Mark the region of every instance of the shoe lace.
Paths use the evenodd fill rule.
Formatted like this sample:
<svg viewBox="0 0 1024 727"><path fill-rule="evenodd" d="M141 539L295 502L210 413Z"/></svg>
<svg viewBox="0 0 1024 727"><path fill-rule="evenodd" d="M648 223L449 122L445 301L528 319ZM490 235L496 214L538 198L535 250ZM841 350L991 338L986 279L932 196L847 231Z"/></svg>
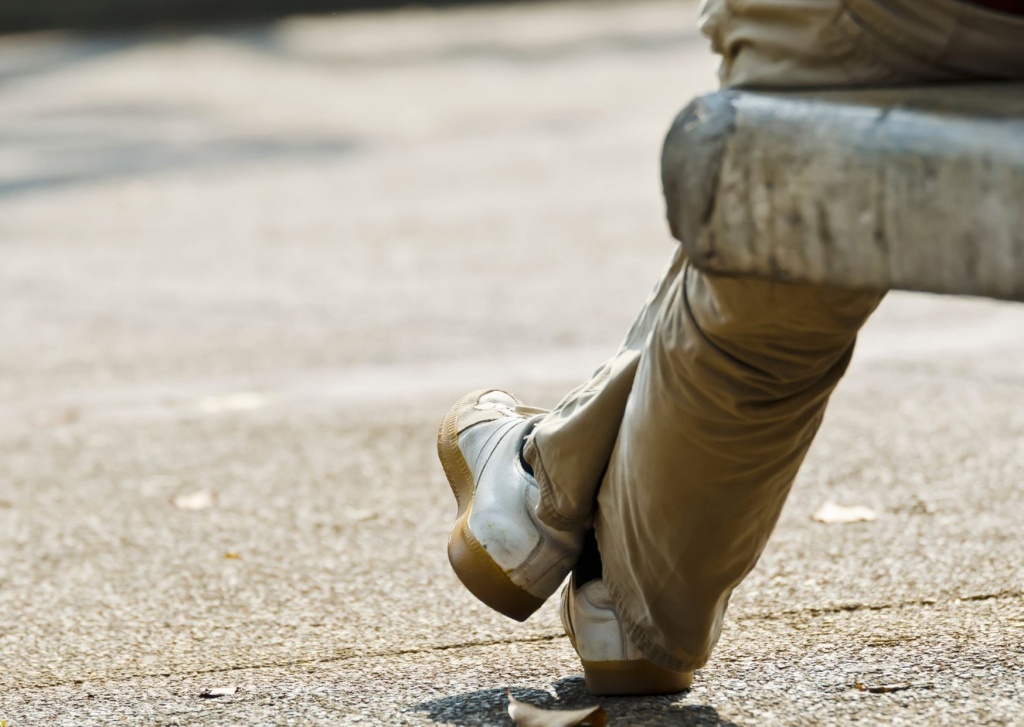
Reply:
<svg viewBox="0 0 1024 727"><path fill-rule="evenodd" d="M482 411L489 410L497 411L506 416L513 416L523 418L528 418L547 413L547 410L531 406L523 405L510 406L506 404L495 402L486 402L475 405L475 408Z"/></svg>
<svg viewBox="0 0 1024 727"><path fill-rule="evenodd" d="M517 405L514 409L514 414L525 417L531 417L548 413L548 410L536 407L524 405Z"/></svg>

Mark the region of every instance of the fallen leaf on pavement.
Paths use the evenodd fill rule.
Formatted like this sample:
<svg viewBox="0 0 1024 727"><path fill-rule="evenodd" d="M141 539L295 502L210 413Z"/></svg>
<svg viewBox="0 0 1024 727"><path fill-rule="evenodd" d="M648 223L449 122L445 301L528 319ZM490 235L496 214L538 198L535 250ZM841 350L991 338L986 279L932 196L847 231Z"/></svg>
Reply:
<svg viewBox="0 0 1024 727"><path fill-rule="evenodd" d="M375 519L378 517L378 513L372 510L367 509L347 508L345 511L345 515L348 520L354 522L363 522Z"/></svg>
<svg viewBox="0 0 1024 727"><path fill-rule="evenodd" d="M201 490L189 494L175 495L171 500L172 504L177 508L183 510L203 510L212 507L216 502L216 494L207 490Z"/></svg>
<svg viewBox="0 0 1024 727"><path fill-rule="evenodd" d="M854 684L858 691L873 693L888 693L901 691L918 688L923 689L927 689L934 688L934 683L907 683L869 686L857 680Z"/></svg>
<svg viewBox="0 0 1024 727"><path fill-rule="evenodd" d="M593 727L604 727L607 723L607 717L603 708L599 706L576 710L547 710L516 700L509 692L508 696L509 702L508 713L518 727L575 727L585 725Z"/></svg>
<svg viewBox="0 0 1024 727"><path fill-rule="evenodd" d="M815 512L811 518L815 521L825 523L849 523L874 521L877 517L877 512L865 506L843 506L829 500Z"/></svg>
<svg viewBox="0 0 1024 727"><path fill-rule="evenodd" d="M30 418L33 425L41 428L46 427L53 427L71 424L78 422L81 417L81 412L76 408L72 407L54 411L35 412Z"/></svg>
<svg viewBox="0 0 1024 727"><path fill-rule="evenodd" d="M237 685L229 685L227 686L207 688L201 692L199 696L203 698L214 698L234 695L237 691Z"/></svg>
<svg viewBox="0 0 1024 727"><path fill-rule="evenodd" d="M897 513L903 513L913 515L933 515L936 511L935 507L930 502L917 495L913 495L913 503L900 506L892 510Z"/></svg>

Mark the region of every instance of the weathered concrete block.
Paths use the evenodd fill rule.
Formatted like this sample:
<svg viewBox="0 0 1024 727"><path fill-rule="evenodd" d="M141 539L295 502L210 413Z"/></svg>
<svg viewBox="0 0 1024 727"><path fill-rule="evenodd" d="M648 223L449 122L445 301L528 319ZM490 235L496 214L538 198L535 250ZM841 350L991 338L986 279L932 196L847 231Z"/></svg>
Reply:
<svg viewBox="0 0 1024 727"><path fill-rule="evenodd" d="M663 180L671 229L695 265L710 271L771 277L775 279L870 288L896 288L1024 300L1024 84L981 85L777 94L726 91L696 99L677 118L667 138L663 155Z"/></svg>

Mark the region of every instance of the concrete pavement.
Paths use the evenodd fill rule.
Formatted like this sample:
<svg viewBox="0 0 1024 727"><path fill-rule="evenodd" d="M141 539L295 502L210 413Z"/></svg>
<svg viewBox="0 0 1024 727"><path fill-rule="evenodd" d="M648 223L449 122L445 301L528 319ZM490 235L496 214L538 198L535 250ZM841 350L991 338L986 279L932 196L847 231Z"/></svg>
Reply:
<svg viewBox="0 0 1024 727"><path fill-rule="evenodd" d="M477 385L506 385L539 404L551 404L613 348L672 250L659 193L658 150L669 121L689 97L714 86L714 61L693 29L695 6L661 2L567 3L309 19L184 35L0 37L0 463L0 718L10 726L62 724L502 724L505 688L528 701L569 706L591 703L552 604L521 625L478 607L450 572L443 552L454 505L433 452L436 423L454 397ZM1024 515L1024 306L893 294L868 328L762 564L736 594L722 645L690 693L675 698L603 700L615 724L737 724L960 723L1024 724L1024 578L1019 523ZM873 508L878 520L846 525L814 523L810 516L828 500ZM212 492L211 506L188 511L173 501ZM204 688L237 685L233 696L203 699ZM857 690L857 684L905 688L884 694Z"/></svg>

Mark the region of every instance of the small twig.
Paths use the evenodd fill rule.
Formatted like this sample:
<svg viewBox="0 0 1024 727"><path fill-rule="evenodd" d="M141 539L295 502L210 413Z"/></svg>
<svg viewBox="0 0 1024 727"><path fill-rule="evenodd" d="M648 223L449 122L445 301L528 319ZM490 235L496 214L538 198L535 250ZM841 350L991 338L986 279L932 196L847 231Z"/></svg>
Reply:
<svg viewBox="0 0 1024 727"><path fill-rule="evenodd" d="M907 683L869 686L855 679L854 685L858 691L873 693L889 693L914 689L930 689L935 687L934 683L929 682Z"/></svg>

